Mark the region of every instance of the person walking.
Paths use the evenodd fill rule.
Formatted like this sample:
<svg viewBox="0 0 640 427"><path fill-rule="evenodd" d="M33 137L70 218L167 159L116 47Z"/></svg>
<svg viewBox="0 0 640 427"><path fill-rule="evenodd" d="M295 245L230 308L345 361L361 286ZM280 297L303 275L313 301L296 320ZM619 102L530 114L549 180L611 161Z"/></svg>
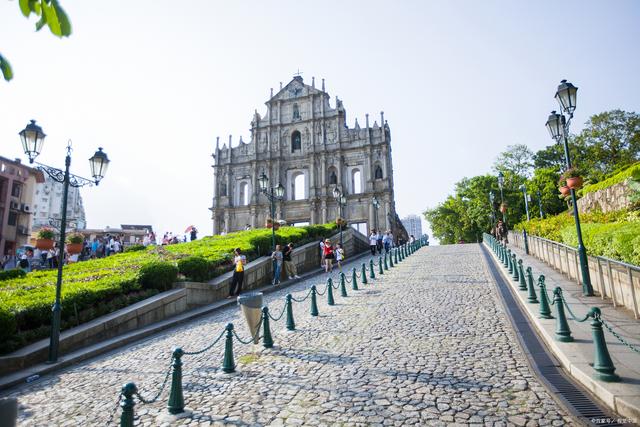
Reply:
<svg viewBox="0 0 640 427"><path fill-rule="evenodd" d="M289 243L285 248L284 253L283 251L284 263L285 273L290 280L296 278L300 278L297 274L297 268L295 264L292 260L293 243Z"/></svg>
<svg viewBox="0 0 640 427"><path fill-rule="evenodd" d="M379 229L376 236L376 247L378 254L381 254L382 253L383 245L383 234Z"/></svg>
<svg viewBox="0 0 640 427"><path fill-rule="evenodd" d="M234 263L235 267L229 289L229 294L228 298L240 295L242 288L243 281L244 277L244 268L247 261L246 256L241 254L241 249L237 247L234 251Z"/></svg>
<svg viewBox="0 0 640 427"><path fill-rule="evenodd" d="M325 259L324 244L325 246L324 240L321 240L320 243L320 256L321 254L320 268L323 269L325 268Z"/></svg>
<svg viewBox="0 0 640 427"><path fill-rule="evenodd" d="M324 250L325 268L325 272L328 273L332 272L333 264L333 259L335 259L334 249L333 248L331 243L329 239L326 239L324 243Z"/></svg>
<svg viewBox="0 0 640 427"><path fill-rule="evenodd" d="M280 284L280 279L284 257L280 245L276 245L275 250L272 254L271 258L275 261L274 264L274 276L272 284L276 286Z"/></svg>
<svg viewBox="0 0 640 427"><path fill-rule="evenodd" d="M372 230L370 235L369 238L370 248L372 256L373 255L375 255L377 247L377 235L375 230L376 229Z"/></svg>
<svg viewBox="0 0 640 427"><path fill-rule="evenodd" d="M345 258L344 250L341 244L337 244L336 246L335 255L335 259L340 271L342 271L341 264L342 262Z"/></svg>
<svg viewBox="0 0 640 427"><path fill-rule="evenodd" d="M385 252L385 253L389 253L390 249L391 251L392 243L392 239L390 231L387 231L384 236L383 239L383 244Z"/></svg>

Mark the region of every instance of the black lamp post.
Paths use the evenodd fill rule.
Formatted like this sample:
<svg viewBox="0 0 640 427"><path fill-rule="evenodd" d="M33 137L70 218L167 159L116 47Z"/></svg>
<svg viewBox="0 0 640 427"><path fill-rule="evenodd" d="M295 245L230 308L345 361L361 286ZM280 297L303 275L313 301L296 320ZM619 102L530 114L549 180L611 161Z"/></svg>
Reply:
<svg viewBox="0 0 640 427"><path fill-rule="evenodd" d="M542 219L544 217L541 200L541 193L538 189L537 194L539 209L540 218Z"/></svg>
<svg viewBox="0 0 640 427"><path fill-rule="evenodd" d="M69 170L71 162L71 141L69 141L65 162L65 171L53 167L38 163L37 169L47 174L55 181L63 184L63 197L61 209L61 218L59 248L60 249L57 274L55 302L52 308L52 321L48 360L50 364L56 362L58 357L61 316L61 293L65 243L66 237L66 218L69 186L80 187L87 185L97 185L104 176L108 167L109 159L100 147L89 160L92 179L87 179L76 175L70 174ZM35 120L32 121L19 133L24 151L32 165L40 153L46 136L40 126L36 125Z"/></svg>
<svg viewBox="0 0 640 427"><path fill-rule="evenodd" d="M372 204L374 208L374 228L378 233L378 210L380 206L379 202L376 196L374 196L372 200Z"/></svg>
<svg viewBox="0 0 640 427"><path fill-rule="evenodd" d="M568 120L563 113L562 115L552 111L546 123L546 126L552 138L558 143L562 142L565 155L565 170L572 167L571 159L568 144L568 138L569 128L576 106L577 88L566 80L562 80L556 92L555 97L559 104L562 112L568 114ZM573 214L576 226L578 245L578 252L580 263L582 279L583 295L590 296L594 295L589 273L586 249L583 243L578 210L576 200L575 190L571 187L570 191L573 207Z"/></svg>
<svg viewBox="0 0 640 427"><path fill-rule="evenodd" d="M500 208L502 215L503 223L505 223L506 225L505 211L503 191L504 181L504 176L502 172L500 171L497 178L500 191L501 199L501 208Z"/></svg>
<svg viewBox="0 0 640 427"><path fill-rule="evenodd" d="M526 187L523 183L519 188L523 193L524 200L525 204L525 208L527 217L527 221L530 221L530 216L528 204L528 197Z"/></svg>
<svg viewBox="0 0 640 427"><path fill-rule="evenodd" d="M491 208L490 212L491 227L493 228L495 221L494 202L494 195L493 191L489 191L489 195L490 207Z"/></svg>
<svg viewBox="0 0 640 427"><path fill-rule="evenodd" d="M343 207L346 205L347 201L346 197L343 195L338 187L335 187L333 191L333 195L337 202L339 207L339 217L343 220L344 220L343 215ZM343 245L343 224L339 224L340 230L340 242L341 248Z"/></svg>
<svg viewBox="0 0 640 427"><path fill-rule="evenodd" d="M269 179L263 172L258 180L260 191L269 199L270 203L270 212L272 220L272 251L275 251L275 200L282 200L284 193L284 187L280 183L275 187L269 187Z"/></svg>

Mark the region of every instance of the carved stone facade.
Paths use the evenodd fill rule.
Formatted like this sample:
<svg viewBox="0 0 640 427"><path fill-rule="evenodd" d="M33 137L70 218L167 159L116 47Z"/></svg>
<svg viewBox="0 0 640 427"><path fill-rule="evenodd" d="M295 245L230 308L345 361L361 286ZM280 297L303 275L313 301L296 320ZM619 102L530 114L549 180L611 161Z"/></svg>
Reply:
<svg viewBox="0 0 640 427"><path fill-rule="evenodd" d="M334 188L338 187L347 198L342 217L363 232L367 232L376 226L382 230L392 229L396 237L405 237L406 233L396 213L394 200L390 129L380 112L380 126L376 120L370 127L368 114L363 128L356 121L354 128L348 128L343 103L336 96L334 108L330 104L330 97L323 87L317 90L313 79L311 85L304 84L302 77L297 76L277 93L266 102L267 112L263 118L255 111L251 125L251 141L245 143L241 137L238 146L232 147L232 138L221 147L218 138L214 155L214 181L212 215L214 234L264 226L266 220L270 215L270 201L259 189L258 179L263 172L267 176L271 187L281 184L285 189L284 200L276 202L276 219L294 223L306 223L315 224L333 222L339 215L339 207L333 195ZM375 209L372 202L375 196L380 208Z"/></svg>

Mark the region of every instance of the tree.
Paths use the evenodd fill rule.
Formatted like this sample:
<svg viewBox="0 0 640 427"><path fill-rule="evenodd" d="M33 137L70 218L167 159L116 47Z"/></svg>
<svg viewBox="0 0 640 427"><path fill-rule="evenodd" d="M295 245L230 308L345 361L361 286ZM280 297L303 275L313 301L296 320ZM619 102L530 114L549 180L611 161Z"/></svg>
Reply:
<svg viewBox="0 0 640 427"><path fill-rule="evenodd" d="M47 25L51 32L58 37L68 37L71 33L71 25L67 15L58 2L58 0L19 0L19 6L23 15L28 18L32 13L41 18L38 21L35 25L36 31L38 31ZM7 59L0 54L0 71L6 81L10 81L13 77L13 72L10 64Z"/></svg>
<svg viewBox="0 0 640 427"><path fill-rule="evenodd" d="M533 164L534 153L525 145L523 144L509 145L506 150L500 154L495 162L493 167L496 172L504 172L509 171L518 176L525 177L529 177Z"/></svg>
<svg viewBox="0 0 640 427"><path fill-rule="evenodd" d="M559 195L558 188L559 173L558 169L551 167L535 169L533 177L527 183L527 188L534 201L533 205L529 206L533 218L539 210L537 193L540 192L542 208L545 215L555 215L567 209L567 205Z"/></svg>

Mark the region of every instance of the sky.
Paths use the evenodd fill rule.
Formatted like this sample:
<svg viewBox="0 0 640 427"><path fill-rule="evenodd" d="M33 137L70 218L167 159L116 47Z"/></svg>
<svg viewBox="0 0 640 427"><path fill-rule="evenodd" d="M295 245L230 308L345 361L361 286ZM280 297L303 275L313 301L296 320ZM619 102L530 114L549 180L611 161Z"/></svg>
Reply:
<svg viewBox="0 0 640 427"><path fill-rule="evenodd" d="M17 134L34 118L48 135L39 162L62 168L68 139L73 140L72 173L89 176L88 158L101 146L112 160L107 175L99 186L81 189L90 228L116 227L122 224L152 224L156 231L182 232L192 223L205 235L213 231L209 208L213 199L212 158L216 138L250 141L250 122L255 109L264 116L270 89L288 83L299 69L306 83L324 78L333 104L336 95L343 101L350 128L368 113L374 121L382 110L391 128L396 205L399 215L419 214L443 201L462 177L489 173L498 154L512 144L525 144L535 151L552 143L544 126L548 113L556 107L553 96L561 78L578 85L578 105L571 131L578 132L591 115L614 108L639 111L640 29L640 2L631 0L447 1L265 1L60 0L74 27L72 36L61 40L45 29L35 33L35 17L28 20L20 14L17 0L0 0L0 51L11 63L16 77L9 83L0 80L0 155L25 159Z"/></svg>

